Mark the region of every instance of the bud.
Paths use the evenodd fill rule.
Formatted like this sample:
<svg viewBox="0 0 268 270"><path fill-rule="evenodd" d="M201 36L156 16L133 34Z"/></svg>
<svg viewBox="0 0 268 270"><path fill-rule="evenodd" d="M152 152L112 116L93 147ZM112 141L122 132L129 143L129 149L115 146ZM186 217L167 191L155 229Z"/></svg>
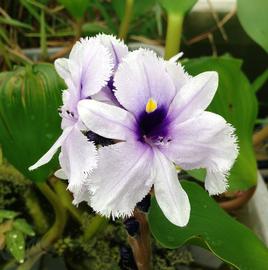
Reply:
<svg viewBox="0 0 268 270"><path fill-rule="evenodd" d="M35 171L28 171L28 167L41 157L43 153L47 151L60 134L60 119L57 110L61 103L61 90L66 88L63 82L58 76L52 64L36 64L17 68L13 71L0 73L0 142L4 155L12 165L13 165L28 178L34 181L45 181L49 174L53 173L58 165L57 159L54 158L50 163Z"/></svg>

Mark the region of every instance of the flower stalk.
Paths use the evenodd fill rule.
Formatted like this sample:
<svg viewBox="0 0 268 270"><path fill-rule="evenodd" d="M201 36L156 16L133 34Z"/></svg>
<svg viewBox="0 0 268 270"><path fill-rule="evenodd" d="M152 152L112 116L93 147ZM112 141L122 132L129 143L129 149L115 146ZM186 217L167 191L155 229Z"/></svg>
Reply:
<svg viewBox="0 0 268 270"><path fill-rule="evenodd" d="M136 208L134 212L134 216L137 221L139 222L139 231L137 235L133 236L128 235L128 239L129 245L130 245L135 259L138 270L148 270L152 269L151 254L151 244L149 228L146 216L147 215L143 212L142 212Z"/></svg>
<svg viewBox="0 0 268 270"><path fill-rule="evenodd" d="M54 176L50 178L49 181L55 192L58 196L62 204L75 220L81 224L82 224L82 215L83 213L76 207L72 204L73 197L72 197L71 193L67 190L67 186L60 180L59 180Z"/></svg>
<svg viewBox="0 0 268 270"><path fill-rule="evenodd" d="M125 9L124 16L121 22L119 30L119 34L118 35L120 39L125 40L127 38L127 34L128 32L133 10L134 0L126 0L125 3Z"/></svg>
<svg viewBox="0 0 268 270"><path fill-rule="evenodd" d="M166 41L165 50L165 54L164 58L167 60L178 53L180 48L180 45L182 30L184 16L180 13L173 13L169 12L168 15L167 28Z"/></svg>

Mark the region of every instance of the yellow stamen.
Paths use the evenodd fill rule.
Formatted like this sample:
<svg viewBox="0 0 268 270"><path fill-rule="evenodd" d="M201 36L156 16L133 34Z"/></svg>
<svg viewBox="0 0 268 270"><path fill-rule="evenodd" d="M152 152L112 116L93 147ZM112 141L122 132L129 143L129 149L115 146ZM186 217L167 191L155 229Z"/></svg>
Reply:
<svg viewBox="0 0 268 270"><path fill-rule="evenodd" d="M147 103L146 106L146 111L147 113L151 113L155 111L157 108L157 102L152 98L150 98Z"/></svg>

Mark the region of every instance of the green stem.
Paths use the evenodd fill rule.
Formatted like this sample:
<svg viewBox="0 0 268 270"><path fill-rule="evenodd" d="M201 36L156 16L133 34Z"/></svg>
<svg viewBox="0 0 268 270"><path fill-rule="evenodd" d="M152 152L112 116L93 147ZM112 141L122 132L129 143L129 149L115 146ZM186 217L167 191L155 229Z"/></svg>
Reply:
<svg viewBox="0 0 268 270"><path fill-rule="evenodd" d="M124 16L121 22L119 30L119 34L118 35L120 39L126 40L127 35L129 28L130 23L132 15L134 0L126 0L125 3L125 11Z"/></svg>
<svg viewBox="0 0 268 270"><path fill-rule="evenodd" d="M66 212L60 201L59 201L57 196L49 187L46 183L39 183L41 184L36 184L38 188L51 204L54 210L55 214L55 220L53 226L49 230L36 245L31 248L27 253L27 257L25 262L16 269L20 270L27 270L31 269L34 264L43 253L46 252L49 247L60 237L63 232L66 222Z"/></svg>
<svg viewBox="0 0 268 270"><path fill-rule="evenodd" d="M26 190L22 195L23 198L28 211L32 218L36 232L40 233L41 234L48 230L48 225L47 220L40 206L39 200L38 199L32 187L31 182L27 181L22 174L19 173L13 166L9 165L3 165L5 164L1 165L0 166L0 180L2 179L7 180L11 182L16 182L21 184L27 186ZM0 153L0 159L1 157L1 151Z"/></svg>
<svg viewBox="0 0 268 270"><path fill-rule="evenodd" d="M84 239L87 241L91 240L94 236L105 228L106 228L107 224L108 224L108 220L105 218L100 216L96 216L91 219L89 224L84 230Z"/></svg>
<svg viewBox="0 0 268 270"><path fill-rule="evenodd" d="M184 16L182 14L178 13L168 13L167 32L166 36L165 55L165 59L167 60L178 53L180 48L180 45L182 30Z"/></svg>
<svg viewBox="0 0 268 270"><path fill-rule="evenodd" d="M46 218L40 206L39 201L33 189L32 188L28 190L27 191L24 195L25 204L27 208L29 213L31 216L37 233L42 234L47 231L49 226Z"/></svg>
<svg viewBox="0 0 268 270"><path fill-rule="evenodd" d="M72 204L72 200L73 200L72 196L68 190L67 191L67 186L60 180L59 180L55 177L51 177L50 179L50 183L53 187L61 202L64 207L69 211L73 218L75 218L81 225L82 223L82 215L83 213L76 207Z"/></svg>

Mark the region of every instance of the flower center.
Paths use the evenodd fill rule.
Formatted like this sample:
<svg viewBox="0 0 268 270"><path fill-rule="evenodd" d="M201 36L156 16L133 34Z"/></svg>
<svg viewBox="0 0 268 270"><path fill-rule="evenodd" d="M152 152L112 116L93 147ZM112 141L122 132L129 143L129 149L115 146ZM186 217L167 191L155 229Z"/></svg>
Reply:
<svg viewBox="0 0 268 270"><path fill-rule="evenodd" d="M145 109L138 118L138 129L140 140L146 143L156 145L165 143L169 142L168 133L168 128L169 122L167 118L167 109L163 106L159 107L157 102L152 98L150 98L147 103Z"/></svg>

